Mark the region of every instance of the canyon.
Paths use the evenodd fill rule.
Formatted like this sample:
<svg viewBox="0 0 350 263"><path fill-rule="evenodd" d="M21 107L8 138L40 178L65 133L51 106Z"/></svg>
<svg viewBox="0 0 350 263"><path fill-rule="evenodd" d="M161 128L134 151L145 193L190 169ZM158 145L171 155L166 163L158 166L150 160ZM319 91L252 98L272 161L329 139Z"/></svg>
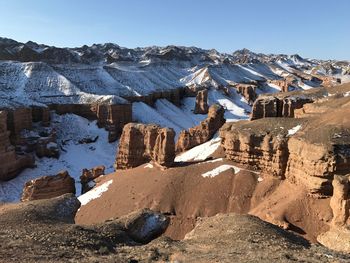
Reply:
<svg viewBox="0 0 350 263"><path fill-rule="evenodd" d="M1 230L0 260L15 256L25 261L35 262L38 251L43 249L47 261L73 261L87 255L89 261L211 261L215 258L224 262L241 261L260 261L273 256L276 262L300 261L317 262L348 262L349 218L350 131L349 120L350 105L349 62L305 59L297 55L268 55L242 50L227 54L191 47L170 46L129 49L113 44L95 45L78 48L58 48L31 42L26 43L0 38L0 130L0 220ZM241 253L246 250L255 253Z"/></svg>

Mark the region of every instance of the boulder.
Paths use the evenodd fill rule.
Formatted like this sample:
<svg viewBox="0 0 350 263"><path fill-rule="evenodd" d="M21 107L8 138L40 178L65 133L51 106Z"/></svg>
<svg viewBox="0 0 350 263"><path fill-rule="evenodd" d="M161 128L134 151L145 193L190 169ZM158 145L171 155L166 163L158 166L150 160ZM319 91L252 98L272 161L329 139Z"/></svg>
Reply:
<svg viewBox="0 0 350 263"><path fill-rule="evenodd" d="M180 134L178 140L176 144L176 152L183 152L194 147L198 145L206 142L211 139L220 128L225 122L224 115L225 111L223 107L217 104L214 104L209 108L208 117L197 126L193 127L188 130L183 130Z"/></svg>
<svg viewBox="0 0 350 263"><path fill-rule="evenodd" d="M234 87L237 91L239 93L245 98L249 105L253 105L253 104L257 97L256 91L257 85L253 84L250 84L238 83L234 85Z"/></svg>
<svg viewBox="0 0 350 263"><path fill-rule="evenodd" d="M63 171L53 176L45 176L34 179L27 182L24 187L21 199L22 202L43 199L47 199L60 196L67 193L75 193L75 180L69 175L67 171Z"/></svg>
<svg viewBox="0 0 350 263"><path fill-rule="evenodd" d="M208 90L206 89L198 91L198 92L196 96L195 106L194 113L197 114L207 114L208 112L209 107L208 104Z"/></svg>
<svg viewBox="0 0 350 263"><path fill-rule="evenodd" d="M132 123L130 123L124 126L120 141L115 165L116 169L126 169L136 167L144 163L146 163L152 160L161 165L170 166L174 163L175 151L174 142L175 132L169 128L162 128L157 125L151 125Z"/></svg>

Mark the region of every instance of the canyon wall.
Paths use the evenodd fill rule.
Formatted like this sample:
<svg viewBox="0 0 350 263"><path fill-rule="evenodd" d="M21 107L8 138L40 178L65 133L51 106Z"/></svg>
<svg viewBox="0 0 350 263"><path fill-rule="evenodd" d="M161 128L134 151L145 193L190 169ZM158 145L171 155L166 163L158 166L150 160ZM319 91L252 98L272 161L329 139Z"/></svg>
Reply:
<svg viewBox="0 0 350 263"><path fill-rule="evenodd" d="M7 117L8 115L6 111L0 111L0 161L1 159L0 166L0 181L9 180L13 178L22 170L26 168L34 166L34 160L33 156L29 155L29 154L17 155L15 151L15 147L11 145L10 138L10 132L7 127L7 123L8 121ZM18 126L23 124L16 123L13 127L17 132Z"/></svg>
<svg viewBox="0 0 350 263"><path fill-rule="evenodd" d="M126 169L135 167L153 160L155 162L163 166L170 166L173 164L175 156L175 143L174 145L175 132L169 128L162 128L157 125L147 124L128 123L130 124L125 125L120 139L115 165L116 169Z"/></svg>
<svg viewBox="0 0 350 263"><path fill-rule="evenodd" d="M176 152L183 152L207 141L211 139L214 135L226 121L224 115L225 111L223 107L217 104L213 104L209 109L208 113L208 117L197 126L191 128L180 132L178 140L176 144Z"/></svg>

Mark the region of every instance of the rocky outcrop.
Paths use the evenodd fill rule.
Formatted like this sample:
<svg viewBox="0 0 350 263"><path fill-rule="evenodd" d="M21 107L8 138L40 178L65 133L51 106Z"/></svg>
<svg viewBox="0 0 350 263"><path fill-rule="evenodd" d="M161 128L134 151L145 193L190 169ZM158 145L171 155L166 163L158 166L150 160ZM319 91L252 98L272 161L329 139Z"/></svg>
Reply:
<svg viewBox="0 0 350 263"><path fill-rule="evenodd" d="M97 166L90 169L83 169L82 171L82 175L80 176L80 180L82 187L81 194L83 194L87 192L93 188L95 184L94 180L100 176L105 174L105 166L101 165L102 166Z"/></svg>
<svg viewBox="0 0 350 263"><path fill-rule="evenodd" d="M115 165L116 169L126 169L139 166L152 160L161 165L170 166L173 164L175 156L175 149L174 142L175 132L169 128L162 128L156 125L151 125L132 123L125 125L121 136Z"/></svg>
<svg viewBox="0 0 350 263"><path fill-rule="evenodd" d="M331 224L334 226L346 226L349 218L350 208L350 187L349 176L334 175L334 178L332 183L333 189L333 194L330 201L330 205L332 209L333 213L333 218Z"/></svg>
<svg viewBox="0 0 350 263"><path fill-rule="evenodd" d="M252 122L242 121L234 123L226 123L220 130L221 144L225 151L226 158L235 162L250 166L250 167L260 170L262 174L275 177L284 178L289 155L288 146L288 130L294 126L296 121L292 121L283 118L277 119L269 119L259 120Z"/></svg>
<svg viewBox="0 0 350 263"><path fill-rule="evenodd" d="M55 197L68 193L75 193L75 180L69 175L67 171L63 171L53 176L45 176L34 179L27 182L24 187L21 199L22 202L27 201L43 199L47 199Z"/></svg>
<svg viewBox="0 0 350 263"><path fill-rule="evenodd" d="M275 80L268 80L268 84L269 83L279 86L281 90L281 92L286 92L290 91L290 88L294 89L298 86L297 83L297 79L293 76L287 76L286 78Z"/></svg>
<svg viewBox="0 0 350 263"><path fill-rule="evenodd" d="M290 96L288 95L284 97L280 97L272 95L260 95L253 105L252 109L251 120L269 117L289 117L294 118L294 110L302 108L304 104L313 102L312 98L308 98L303 96L297 97L299 96Z"/></svg>
<svg viewBox="0 0 350 263"><path fill-rule="evenodd" d="M257 85L253 84L250 84L238 83L234 85L234 87L237 91L239 93L245 98L249 105L253 105L253 104L257 97L257 95L256 91Z"/></svg>
<svg viewBox="0 0 350 263"><path fill-rule="evenodd" d="M11 145L10 140L10 132L7 128L7 111L0 111L0 170L0 181L9 180L13 178L22 170L29 167L33 167L34 163L34 157L28 154L17 155L15 151L15 147Z"/></svg>
<svg viewBox="0 0 350 263"><path fill-rule="evenodd" d="M42 125L47 127L48 126L50 125L50 109L47 107L32 106L31 108L32 110L32 121L35 122L41 122Z"/></svg>
<svg viewBox="0 0 350 263"><path fill-rule="evenodd" d="M25 129L30 130L32 129L32 109L28 107L18 107L20 108L10 109L6 109L7 113L7 129L11 131L11 143L14 144L20 143L19 139L21 131Z"/></svg>
<svg viewBox="0 0 350 263"><path fill-rule="evenodd" d="M330 206L333 212L333 218L330 224L330 228L328 232L323 233L317 237L318 242L332 249L348 253L350 253L350 235L349 222L350 200L350 193L349 176L345 176L335 175L332 183L333 189L333 195L330 200Z"/></svg>
<svg viewBox="0 0 350 263"><path fill-rule="evenodd" d="M206 89L199 91L198 92L196 96L195 106L194 113L197 114L207 114L209 109L208 102L208 90Z"/></svg>
<svg viewBox="0 0 350 263"><path fill-rule="evenodd" d="M188 130L183 130L180 134L178 140L176 144L176 152L181 152L185 151L210 140L225 122L224 113L225 111L223 107L217 104L216 104L209 107L208 117L197 126L193 127Z"/></svg>

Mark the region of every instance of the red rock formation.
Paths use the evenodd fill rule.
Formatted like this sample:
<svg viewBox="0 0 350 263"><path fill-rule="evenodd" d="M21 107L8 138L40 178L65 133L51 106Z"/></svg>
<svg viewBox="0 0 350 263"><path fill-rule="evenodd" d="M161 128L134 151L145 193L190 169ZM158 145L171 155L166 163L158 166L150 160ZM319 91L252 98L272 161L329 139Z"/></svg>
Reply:
<svg viewBox="0 0 350 263"><path fill-rule="evenodd" d="M105 174L105 166L101 165L102 166L97 166L91 169L84 169L82 170L82 174L80 177L80 181L82 186L82 190L81 193L83 194L87 192L92 189L91 185L89 183L94 181L94 180L100 176Z"/></svg>
<svg viewBox="0 0 350 263"><path fill-rule="evenodd" d="M27 154L21 155L16 155L15 148L11 145L9 137L11 132L7 130L7 111L0 111L0 170L0 181L9 180L15 177L19 172L25 168L34 166L34 160L33 156Z"/></svg>
<svg viewBox="0 0 350 263"><path fill-rule="evenodd" d="M294 118L294 111L303 107L304 104L312 102L312 99L301 96L300 97L296 96L290 96L288 95L284 97L280 97L271 95L260 95L253 105L252 109L251 120L269 117L289 117Z"/></svg>
<svg viewBox="0 0 350 263"><path fill-rule="evenodd" d="M281 92L288 92L290 87L296 88L294 87L297 86L297 79L293 76L287 76L286 78L275 80L268 80L269 83L279 86L281 88Z"/></svg>
<svg viewBox="0 0 350 263"><path fill-rule="evenodd" d="M210 140L225 122L224 113L225 112L223 107L219 105L215 104L209 108L208 117L197 126L193 127L188 130L183 130L180 134L178 140L176 144L176 152L181 152L185 151Z"/></svg>
<svg viewBox="0 0 350 263"><path fill-rule="evenodd" d="M153 156L153 160L157 163L163 166L169 167L173 164L175 156L175 144L174 140L175 136L175 132L172 129L168 128L163 128L158 131L158 136L157 136L154 148Z"/></svg>
<svg viewBox="0 0 350 263"><path fill-rule="evenodd" d="M207 114L208 112L209 107L208 104L208 90L206 89L199 91L198 92L196 96L196 99L194 113L197 114Z"/></svg>
<svg viewBox="0 0 350 263"><path fill-rule="evenodd" d="M257 97L256 91L257 85L253 84L249 84L240 83L236 84L235 83L234 87L237 91L239 93L246 99L249 105L252 105L256 99Z"/></svg>
<svg viewBox="0 0 350 263"><path fill-rule="evenodd" d="M130 123L125 125L120 139L118 152L115 165L116 169L126 169L138 166L152 160L159 163L161 165L171 166L174 160L175 155L174 142L175 133L172 129L164 128L163 129L156 125L148 125L142 124Z"/></svg>
<svg viewBox="0 0 350 263"><path fill-rule="evenodd" d="M21 199L22 202L27 201L43 199L47 199L55 197L68 193L75 193L75 180L71 177L69 175L67 171L63 171L53 176L44 176L27 182L24 187Z"/></svg>
<svg viewBox="0 0 350 263"><path fill-rule="evenodd" d="M289 154L287 144L288 141L287 132L289 128L293 127L294 123L287 119L281 119L269 120L259 120L252 122L243 121L232 123L226 123L220 130L221 143L225 151L226 158L235 162L250 166L261 171L262 175L284 178L286 168Z"/></svg>
<svg viewBox="0 0 350 263"><path fill-rule="evenodd" d="M7 109L6 111L8 112L7 119L7 123L8 127L7 127L11 132L11 144L15 144L19 143L20 132L25 129L29 130L32 129L32 112L31 108L21 107L20 108L12 109Z"/></svg>

